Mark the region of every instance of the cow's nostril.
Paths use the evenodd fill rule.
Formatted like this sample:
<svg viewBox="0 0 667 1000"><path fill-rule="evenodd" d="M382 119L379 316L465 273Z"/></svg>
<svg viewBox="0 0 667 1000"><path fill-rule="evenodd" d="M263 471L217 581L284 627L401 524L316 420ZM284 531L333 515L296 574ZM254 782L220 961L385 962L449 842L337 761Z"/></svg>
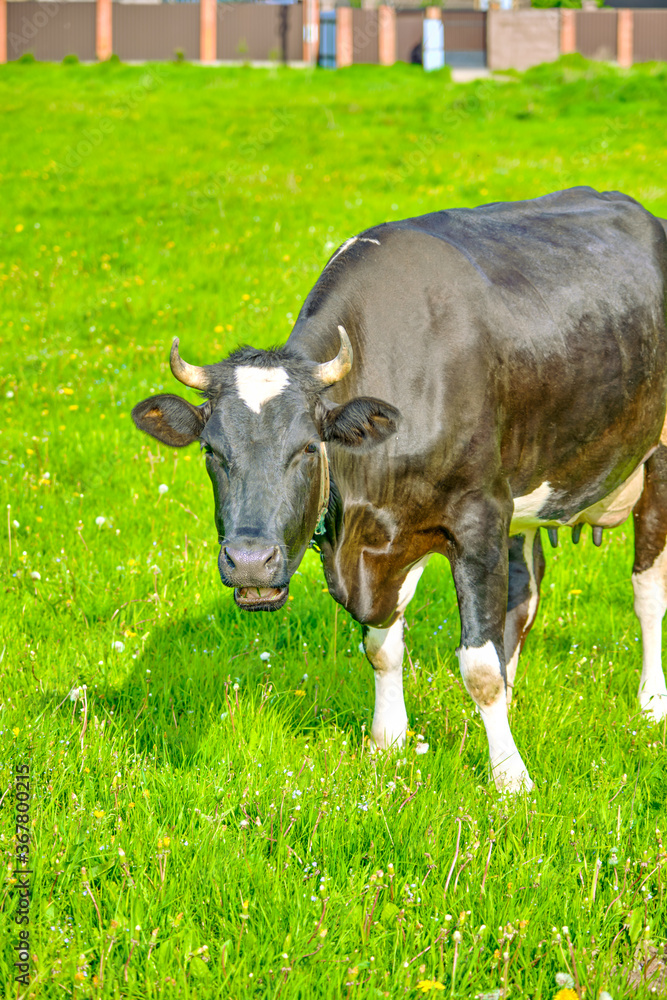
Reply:
<svg viewBox="0 0 667 1000"><path fill-rule="evenodd" d="M272 567L278 559L279 555L279 548L275 545L268 553L265 559L264 565L268 567Z"/></svg>
<svg viewBox="0 0 667 1000"><path fill-rule="evenodd" d="M229 567L233 569L236 568L236 565L228 547L223 547L223 553Z"/></svg>

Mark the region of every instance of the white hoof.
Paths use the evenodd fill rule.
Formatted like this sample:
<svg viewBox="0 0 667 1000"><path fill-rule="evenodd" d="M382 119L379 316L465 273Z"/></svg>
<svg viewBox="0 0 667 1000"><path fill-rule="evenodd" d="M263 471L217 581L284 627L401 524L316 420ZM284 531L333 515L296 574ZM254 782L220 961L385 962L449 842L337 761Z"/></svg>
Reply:
<svg viewBox="0 0 667 1000"><path fill-rule="evenodd" d="M371 753L382 751L386 751L394 749L399 750L404 747L406 740L406 735L404 730L401 734L394 736L390 734L377 735L371 733L370 748Z"/></svg>
<svg viewBox="0 0 667 1000"><path fill-rule="evenodd" d="M524 791L529 792L533 787L533 783L521 758L518 754L513 754L511 758L492 764L493 778L498 791L516 794Z"/></svg>
<svg viewBox="0 0 667 1000"><path fill-rule="evenodd" d="M661 723L667 716L667 692L661 692L651 695L643 691L639 698L643 713L650 722Z"/></svg>

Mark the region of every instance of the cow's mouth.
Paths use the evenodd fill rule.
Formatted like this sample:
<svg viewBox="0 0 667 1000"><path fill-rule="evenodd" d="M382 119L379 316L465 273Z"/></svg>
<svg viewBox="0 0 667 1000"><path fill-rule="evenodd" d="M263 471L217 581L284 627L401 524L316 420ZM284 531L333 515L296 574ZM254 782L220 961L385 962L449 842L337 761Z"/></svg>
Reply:
<svg viewBox="0 0 667 1000"><path fill-rule="evenodd" d="M278 611L285 603L289 594L289 586L269 588L265 587L237 587L234 591L234 601L240 609L251 611Z"/></svg>

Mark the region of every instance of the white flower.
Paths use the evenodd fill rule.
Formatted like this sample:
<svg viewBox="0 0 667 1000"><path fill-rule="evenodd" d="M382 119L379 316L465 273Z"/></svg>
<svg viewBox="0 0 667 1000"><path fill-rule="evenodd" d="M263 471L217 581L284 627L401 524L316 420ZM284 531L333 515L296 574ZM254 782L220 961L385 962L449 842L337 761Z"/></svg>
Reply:
<svg viewBox="0 0 667 1000"><path fill-rule="evenodd" d="M599 994L599 1000L613 1000L612 996L606 991L602 990Z"/></svg>
<svg viewBox="0 0 667 1000"><path fill-rule="evenodd" d="M11 399L14 397L14 392L10 390L11 391L7 391L6 396L6 398Z"/></svg>
<svg viewBox="0 0 667 1000"><path fill-rule="evenodd" d="M69 694L69 698L71 701L75 701L82 696L86 689L86 685L82 685L81 687L74 687L70 690Z"/></svg>
<svg viewBox="0 0 667 1000"><path fill-rule="evenodd" d="M101 516L96 517L95 522L98 527L100 527L105 524L106 519L104 518L106 517L99 515Z"/></svg>
<svg viewBox="0 0 667 1000"><path fill-rule="evenodd" d="M38 571L34 570L36 571L31 571L30 575L32 579L37 581L41 579L41 575Z"/></svg>
<svg viewBox="0 0 667 1000"><path fill-rule="evenodd" d="M158 487L158 493L162 495L163 494L167 493L169 488L166 484L160 484Z"/></svg>
<svg viewBox="0 0 667 1000"><path fill-rule="evenodd" d="M121 641L117 640L112 643L112 648L117 652L122 653L125 648L125 644Z"/></svg>
<svg viewBox="0 0 667 1000"><path fill-rule="evenodd" d="M415 749L416 754L421 755L426 754L429 749L429 744L424 742L416 744Z"/></svg>
<svg viewBox="0 0 667 1000"><path fill-rule="evenodd" d="M14 527L14 528L18 529L20 527L20 523L16 520L13 520L12 523Z"/></svg>
<svg viewBox="0 0 667 1000"><path fill-rule="evenodd" d="M42 478L46 480L50 479L50 472L47 471L42 474Z"/></svg>
<svg viewBox="0 0 667 1000"><path fill-rule="evenodd" d="M574 989L574 981L572 976L568 973L561 972L556 974L555 979L556 985L562 988Z"/></svg>
<svg viewBox="0 0 667 1000"><path fill-rule="evenodd" d="M461 933L457 930L455 931L454 931L452 935L452 939L457 943L461 941L462 937Z"/></svg>
<svg viewBox="0 0 667 1000"><path fill-rule="evenodd" d="M260 660L266 662L270 660L270 652L266 651L262 651L259 655Z"/></svg>

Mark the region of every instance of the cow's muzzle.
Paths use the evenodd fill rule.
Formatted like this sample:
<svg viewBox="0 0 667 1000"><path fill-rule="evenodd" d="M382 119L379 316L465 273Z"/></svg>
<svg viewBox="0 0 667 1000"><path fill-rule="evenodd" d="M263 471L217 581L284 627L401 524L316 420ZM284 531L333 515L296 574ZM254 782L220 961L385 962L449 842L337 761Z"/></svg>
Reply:
<svg viewBox="0 0 667 1000"><path fill-rule="evenodd" d="M235 604L246 610L258 610L267 611L278 610L287 600L289 589L285 581L285 569L286 561L281 547L277 545L258 544L249 539L237 542L222 542L219 560L219 568L222 581L226 586L234 587Z"/></svg>

